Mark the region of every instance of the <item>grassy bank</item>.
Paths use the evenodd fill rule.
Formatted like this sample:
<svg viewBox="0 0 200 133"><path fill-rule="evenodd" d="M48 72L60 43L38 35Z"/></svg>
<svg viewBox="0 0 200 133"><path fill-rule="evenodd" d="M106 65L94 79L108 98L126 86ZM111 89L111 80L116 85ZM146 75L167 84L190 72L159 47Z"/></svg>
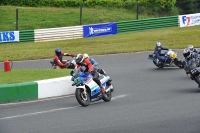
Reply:
<svg viewBox="0 0 200 133"><path fill-rule="evenodd" d="M87 53L90 55L95 55L117 53L124 53L142 51L152 51L155 47L156 41L161 41L164 47L168 47L174 49L184 48L191 44L192 44L196 47L200 47L199 38L200 40L200 26L191 26L193 27L179 28L172 28L146 31L142 32L135 32L123 34L118 34L113 36L99 37L84 39L78 39L61 41L53 42L31 43L22 43L0 44L1 53L0 51L0 61L4 61L6 59L14 61L19 60L29 60L38 59L53 58L55 48L60 47L63 51L75 54L82 53ZM70 74L69 73L70 70L63 69L65 70L39 69L28 69L24 70L13 70L9 73L7 73L0 71L1 78L0 79L0 83L13 83L31 81L65 76Z"/></svg>
<svg viewBox="0 0 200 133"><path fill-rule="evenodd" d="M68 76L71 70L69 69L59 69L61 70L55 69L14 69L10 71L12 72L8 72L0 71L1 78L0 79L0 84L8 84L15 83L26 82L40 80L54 78L66 76Z"/></svg>
<svg viewBox="0 0 200 133"><path fill-rule="evenodd" d="M72 8L68 7L64 8L42 7L26 7L6 6L0 6L1 17L0 22L0 31L3 31L16 30L14 22L16 21L16 9L18 9L19 15L18 14L19 22L19 30L27 30L36 29L49 28L62 27L80 25L80 8ZM135 11L129 11L124 9L108 8L97 7L95 8L88 8L84 7L82 13L83 11L82 20L82 24L84 25L86 24L110 22L115 22L129 20L134 20L136 17ZM151 16L140 15L138 19L146 18L150 18Z"/></svg>
<svg viewBox="0 0 200 133"><path fill-rule="evenodd" d="M135 52L140 51L153 50L155 46L156 41L161 41L165 47L169 47L173 49L184 48L191 44L192 44L196 47L200 47L199 38L200 40L200 26L191 26L193 27L179 28L171 28L155 30L150 30L142 32L134 32L123 34L118 34L113 36L99 37L84 39L79 39L60 41L53 42L29 43L20 43L4 44L0 44L0 50L1 48L0 57L0 61L4 61L5 59L12 60L31 60L38 59L53 58L55 48L59 47L62 51L74 54L83 53L87 53L90 55L108 54L113 53L118 53Z"/></svg>

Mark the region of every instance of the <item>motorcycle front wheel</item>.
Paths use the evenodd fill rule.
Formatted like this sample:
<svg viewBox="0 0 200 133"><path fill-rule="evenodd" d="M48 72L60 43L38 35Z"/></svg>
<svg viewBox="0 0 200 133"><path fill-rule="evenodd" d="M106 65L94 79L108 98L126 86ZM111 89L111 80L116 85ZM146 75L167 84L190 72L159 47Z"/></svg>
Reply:
<svg viewBox="0 0 200 133"><path fill-rule="evenodd" d="M79 104L83 106L88 106L90 103L90 95L88 93L84 94L84 90L80 88L78 88L77 90L76 88L75 96Z"/></svg>

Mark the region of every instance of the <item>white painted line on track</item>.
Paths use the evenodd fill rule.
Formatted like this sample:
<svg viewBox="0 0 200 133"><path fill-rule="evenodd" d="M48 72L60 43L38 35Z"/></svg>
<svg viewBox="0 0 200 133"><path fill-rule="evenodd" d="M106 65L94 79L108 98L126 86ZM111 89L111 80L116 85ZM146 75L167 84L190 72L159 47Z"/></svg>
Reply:
<svg viewBox="0 0 200 133"><path fill-rule="evenodd" d="M72 109L82 106L80 105L78 106L69 107L65 108L61 108L55 109L44 111L32 113L30 113L19 115L11 116L0 118L0 120L5 120L10 119L23 117L28 116L32 116L40 114L48 113L52 112L65 110ZM125 97L126 96L128 95L123 94L125 95L120 95L112 98L112 100L113 100Z"/></svg>

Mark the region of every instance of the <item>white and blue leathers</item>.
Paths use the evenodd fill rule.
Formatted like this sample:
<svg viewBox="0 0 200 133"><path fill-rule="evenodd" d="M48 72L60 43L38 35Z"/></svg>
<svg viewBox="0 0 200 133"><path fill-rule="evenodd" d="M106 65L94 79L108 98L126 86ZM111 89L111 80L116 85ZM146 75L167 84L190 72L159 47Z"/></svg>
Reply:
<svg viewBox="0 0 200 133"><path fill-rule="evenodd" d="M184 66L184 71L185 69L187 75L188 71L189 73L191 69L198 67L200 62L199 59L199 55L196 53L192 53L190 57L185 59L183 62Z"/></svg>

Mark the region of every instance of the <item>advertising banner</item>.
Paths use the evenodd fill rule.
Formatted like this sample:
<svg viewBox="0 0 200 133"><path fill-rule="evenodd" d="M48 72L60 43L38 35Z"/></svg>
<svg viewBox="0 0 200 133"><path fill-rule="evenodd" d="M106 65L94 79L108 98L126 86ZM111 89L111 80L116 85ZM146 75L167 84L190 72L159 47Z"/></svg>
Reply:
<svg viewBox="0 0 200 133"><path fill-rule="evenodd" d="M4 32L0 32L0 43L11 42L19 42L19 31L6 31Z"/></svg>
<svg viewBox="0 0 200 133"><path fill-rule="evenodd" d="M196 13L196 14L181 15L179 15L179 23L180 21L179 26L181 27L192 26L196 25L200 25L200 13Z"/></svg>
<svg viewBox="0 0 200 133"><path fill-rule="evenodd" d="M84 39L85 38L86 38L98 36L105 36L110 35L117 34L117 24L114 22L110 23L108 23L100 24L89 25L83 26Z"/></svg>

